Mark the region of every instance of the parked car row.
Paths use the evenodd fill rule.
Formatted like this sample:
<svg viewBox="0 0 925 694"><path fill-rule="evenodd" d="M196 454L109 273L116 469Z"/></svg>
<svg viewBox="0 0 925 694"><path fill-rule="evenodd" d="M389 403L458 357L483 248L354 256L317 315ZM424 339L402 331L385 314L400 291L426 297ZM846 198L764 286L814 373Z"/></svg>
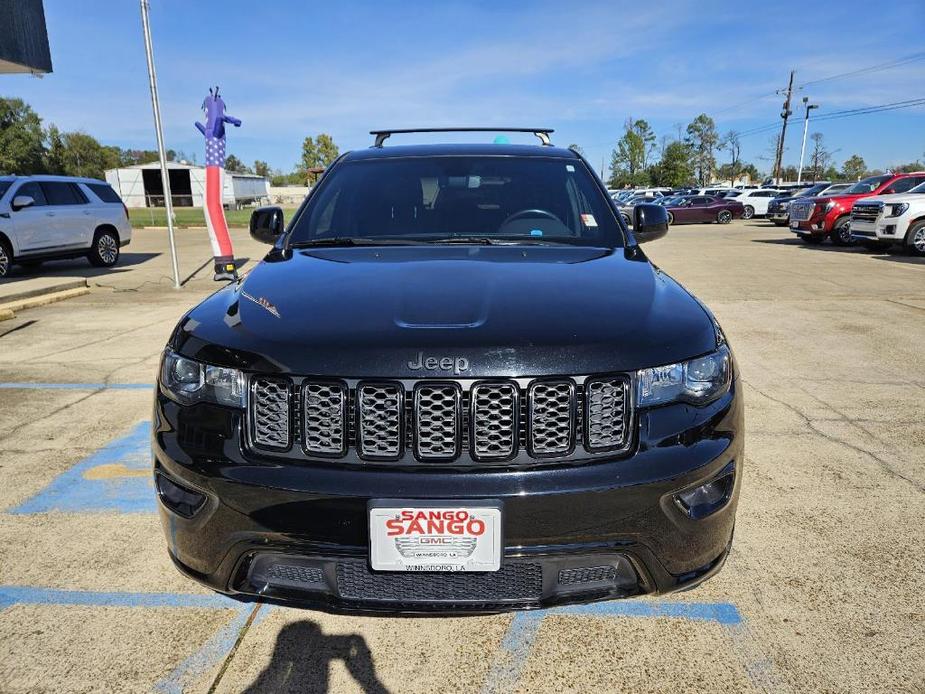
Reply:
<svg viewBox="0 0 925 694"><path fill-rule="evenodd" d="M0 180L0 279L6 277L14 264L35 268L45 260L84 257L97 267L111 267L117 263L121 248L131 242L132 230L125 205L108 183L97 179L56 176L2 176Z"/></svg>
<svg viewBox="0 0 925 694"><path fill-rule="evenodd" d="M807 244L822 244L827 237L834 245L845 246L858 242L870 248L882 248L895 244L901 245L917 255L925 256L925 171L899 174L886 174L865 178L844 189L828 195L807 193L791 200L786 208L790 230ZM780 222L772 216L774 223Z"/></svg>

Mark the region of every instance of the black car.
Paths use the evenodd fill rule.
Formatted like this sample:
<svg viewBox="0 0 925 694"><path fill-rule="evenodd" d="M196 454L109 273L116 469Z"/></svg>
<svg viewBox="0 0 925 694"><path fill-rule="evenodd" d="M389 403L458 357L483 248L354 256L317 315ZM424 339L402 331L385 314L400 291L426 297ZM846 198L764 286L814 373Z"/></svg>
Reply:
<svg viewBox="0 0 925 694"><path fill-rule="evenodd" d="M773 198L769 203L766 218L774 224L778 226L786 226L789 222L789 209L790 203L799 198L804 197L814 197L820 194L824 190L832 185L830 182L822 182L792 191L788 194L783 195Z"/></svg>
<svg viewBox="0 0 925 694"><path fill-rule="evenodd" d="M640 203L630 232L591 166L576 152L547 145L478 144L382 146L389 132L379 132L376 147L343 155L330 166L284 230L280 208L260 208L251 219L251 235L274 244L269 253L239 284L230 284L195 307L177 324L163 356L154 405L154 477L169 554L183 573L224 594L346 612L486 612L659 593L692 587L719 571L730 549L744 457L740 384L728 342L708 308L650 262L638 244L668 232L665 208Z"/></svg>

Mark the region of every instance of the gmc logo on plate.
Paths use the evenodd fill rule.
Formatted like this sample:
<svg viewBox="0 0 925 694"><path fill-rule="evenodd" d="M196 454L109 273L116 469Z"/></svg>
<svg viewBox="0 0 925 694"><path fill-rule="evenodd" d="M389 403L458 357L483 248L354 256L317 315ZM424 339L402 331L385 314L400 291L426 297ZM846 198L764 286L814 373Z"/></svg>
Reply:
<svg viewBox="0 0 925 694"><path fill-rule="evenodd" d="M457 375L469 369L469 362L466 358L458 356L444 356L440 357L430 356L424 357L423 352L419 352L416 359L408 362L408 368L414 371L424 369L434 371L438 370L451 371Z"/></svg>

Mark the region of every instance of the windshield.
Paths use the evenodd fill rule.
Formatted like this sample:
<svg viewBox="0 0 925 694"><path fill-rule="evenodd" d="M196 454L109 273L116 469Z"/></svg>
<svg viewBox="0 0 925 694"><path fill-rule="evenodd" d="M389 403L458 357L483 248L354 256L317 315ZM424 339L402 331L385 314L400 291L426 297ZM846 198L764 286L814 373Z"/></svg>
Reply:
<svg viewBox="0 0 925 694"><path fill-rule="evenodd" d="M293 222L288 243L301 244L336 239L349 239L367 242L446 242L472 240L521 243L565 243L584 246L613 247L623 246L623 233L604 194L581 160L557 158L494 156L431 156L374 159L346 162L334 168Z"/></svg>
<svg viewBox="0 0 925 694"><path fill-rule="evenodd" d="M879 176L875 176L863 179L859 181L843 192L847 194L860 194L873 192L883 183L892 178L892 175L883 175Z"/></svg>

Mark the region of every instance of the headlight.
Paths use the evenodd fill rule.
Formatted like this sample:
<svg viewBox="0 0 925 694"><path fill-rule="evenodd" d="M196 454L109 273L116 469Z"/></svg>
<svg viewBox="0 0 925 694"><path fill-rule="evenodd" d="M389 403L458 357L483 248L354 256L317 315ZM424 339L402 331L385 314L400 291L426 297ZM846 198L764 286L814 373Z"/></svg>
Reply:
<svg viewBox="0 0 925 694"><path fill-rule="evenodd" d="M897 204L892 204L890 213L885 216L892 217L898 217L905 213L909 208L909 203L899 203Z"/></svg>
<svg viewBox="0 0 925 694"><path fill-rule="evenodd" d="M168 396L182 404L192 404L198 402L209 402L226 406L244 408L246 399L245 380L240 370L206 364L181 356L168 349L164 354L161 372L161 384Z"/></svg>
<svg viewBox="0 0 925 694"><path fill-rule="evenodd" d="M724 343L718 350L708 355L684 362L641 370L637 372L637 399L639 407L652 406L678 401L688 402L697 405L702 405L720 396L728 390L731 380L730 352Z"/></svg>

